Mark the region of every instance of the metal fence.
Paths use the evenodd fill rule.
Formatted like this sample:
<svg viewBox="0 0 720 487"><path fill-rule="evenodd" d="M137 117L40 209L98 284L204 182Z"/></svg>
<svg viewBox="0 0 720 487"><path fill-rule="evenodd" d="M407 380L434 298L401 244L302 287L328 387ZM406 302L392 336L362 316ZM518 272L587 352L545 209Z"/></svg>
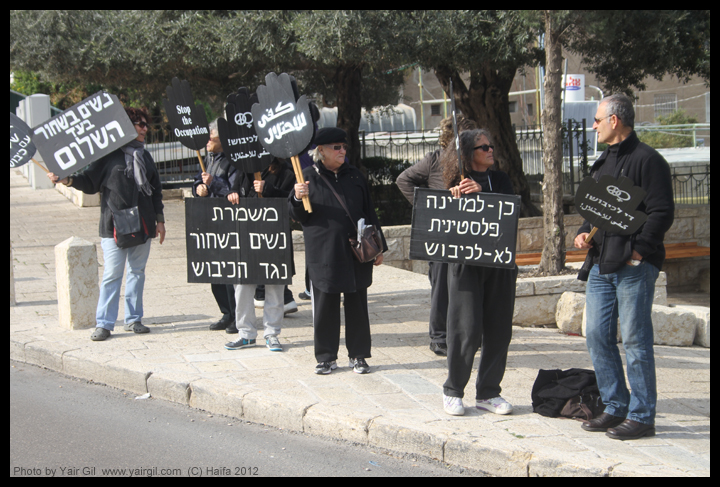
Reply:
<svg viewBox="0 0 720 487"><path fill-rule="evenodd" d="M159 172L162 183L166 188L175 184L189 184L200 169L200 167L196 152L188 149L180 143L168 124L152 123L146 138L146 149L151 153Z"/></svg>
<svg viewBox="0 0 720 487"><path fill-rule="evenodd" d="M671 167L674 199L677 205L694 204L710 204L710 164L702 165L680 167Z"/></svg>
<svg viewBox="0 0 720 487"><path fill-rule="evenodd" d="M167 124L153 123L148 133L146 149L151 153L160 173L161 180L165 186L189 184L200 169L196 153L182 146ZM413 164L422 159L426 154L439 149L438 132L425 132L387 133L360 133L362 158L382 157ZM563 147L563 185L565 194L575 195L575 190L581 179L589 173L588 151L587 124L585 120L579 121L570 120L562 129ZM676 204L710 204L710 168L709 163L682 167L671 167ZM539 192L544 174L543 155L543 138L540 126L527 126L516 130L516 140L523 164L523 170L534 192ZM387 184L392 181L382 181Z"/></svg>

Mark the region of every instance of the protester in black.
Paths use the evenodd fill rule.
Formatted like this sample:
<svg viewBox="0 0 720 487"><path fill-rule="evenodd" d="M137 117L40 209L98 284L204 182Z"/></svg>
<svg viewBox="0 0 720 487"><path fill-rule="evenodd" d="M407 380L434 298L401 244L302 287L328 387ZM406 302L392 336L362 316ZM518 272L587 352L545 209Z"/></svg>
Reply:
<svg viewBox="0 0 720 487"><path fill-rule="evenodd" d="M433 152L427 153L424 158L401 173L395 181L398 187L411 204L414 204L414 190L418 187L434 189L446 189L440 158L443 150L454 142L453 117L447 117L440 122L441 132L438 141L441 148ZM431 306L429 320L429 326L430 348L436 355L447 356L447 345L446 340L448 299L447 288L447 263L430 261L428 265L428 275L431 286ZM457 120L458 132L477 128L476 123L461 116Z"/></svg>
<svg viewBox="0 0 720 487"><path fill-rule="evenodd" d="M504 375L509 345L511 339L517 269L506 269L459 264L448 264L448 314L447 318L448 376L443 389L443 403L446 413L454 415L464 415L462 397L471 374L475 353L482 347L480 362L476 384L476 407L499 414L508 414L512 412L512 406L500 396L500 383ZM461 180L456 148L452 145L445 150L441 159L443 166L446 185L454 197L477 192L514 194L510 179L504 172L489 169L495 164L489 132L483 129L466 131L460 134L460 146L465 178Z"/></svg>
<svg viewBox="0 0 720 487"><path fill-rule="evenodd" d="M238 173L222 151L222 146L218 135L217 120L210 124L210 137L206 146L205 171L196 173L192 191L194 197L226 197L230 192ZM230 327L235 328L235 304L234 289L232 284L211 284L211 290L222 315L221 319L209 326L209 330L224 330Z"/></svg>
<svg viewBox="0 0 720 487"><path fill-rule="evenodd" d="M372 262L360 263L353 257L348 238L357 234L357 222L360 218L380 228L365 178L360 171L344 161L347 150L346 132L336 128L325 128L318 131L315 138L316 149L310 151L316 164L303 170L305 184L295 184L294 193L288 198L291 217L302 224L305 242L306 265L310 276L313 311L315 355L318 362L315 373L328 374L337 367L340 332L340 293L344 295L346 342L351 366L356 373L366 373L370 370L365 359L371 357L371 343L367 295L367 289L372 283L373 264L380 265L384 259L382 253ZM326 179L343 199L351 214L351 220L322 176ZM301 197L310 196L311 213L304 209ZM382 236L384 252L388 248Z"/></svg>

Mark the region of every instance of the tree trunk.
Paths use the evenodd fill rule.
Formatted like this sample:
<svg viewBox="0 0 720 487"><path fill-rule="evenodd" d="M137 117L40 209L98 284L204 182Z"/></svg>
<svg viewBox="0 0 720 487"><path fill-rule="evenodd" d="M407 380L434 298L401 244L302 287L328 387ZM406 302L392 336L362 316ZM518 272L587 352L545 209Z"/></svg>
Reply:
<svg viewBox="0 0 720 487"><path fill-rule="evenodd" d="M562 200L563 195L562 182L562 164L563 160L561 130L561 69L562 59L559 29L555 26L554 12L544 10L546 69L544 84L545 107L542 113L544 146L543 161L544 165L543 200L543 214L544 246L538 271L538 275L558 275L565 266L565 236Z"/></svg>
<svg viewBox="0 0 720 487"><path fill-rule="evenodd" d="M347 132L348 138L348 146L347 157L351 164L363 170L360 160L361 150L359 138L359 128L362 110L361 90L362 80L361 76L363 67L359 65L341 65L336 70L333 78L333 82L336 88L336 95L338 111L337 127L341 128Z"/></svg>
<svg viewBox="0 0 720 487"><path fill-rule="evenodd" d="M515 72L511 70L504 74L495 69L487 68L480 72L471 73L470 85L468 88L456 70L440 66L436 71L436 76L445 91L449 94L449 81L452 77L456 105L465 117L474 120L479 126L490 131L495 146L494 153L499 169L507 173L512 181L515 193L521 196L522 201L521 216L524 217L541 215L540 210L531 202L529 185L523 171L522 163L510 117L508 96Z"/></svg>

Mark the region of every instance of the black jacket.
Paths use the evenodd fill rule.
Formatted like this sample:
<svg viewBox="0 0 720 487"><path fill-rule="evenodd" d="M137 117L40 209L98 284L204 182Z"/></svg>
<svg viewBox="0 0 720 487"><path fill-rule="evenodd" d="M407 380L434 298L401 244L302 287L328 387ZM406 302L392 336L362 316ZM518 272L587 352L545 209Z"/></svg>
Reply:
<svg viewBox="0 0 720 487"><path fill-rule="evenodd" d="M372 284L373 262L359 263L352 255L348 238L357 235L357 220L364 217L367 225L374 224L379 231L380 225L369 192L365 178L359 170L346 162L339 170L337 174L327 170L320 162L303 170L303 176L308 183L312 213L306 212L302 202L295 200L293 190L288 198L291 217L302 224L305 242L306 265L313 285L325 293L352 293L368 287ZM345 203L351 213L352 221L325 182L320 177L318 173L322 173ZM383 251L387 250L385 239L380 232L383 243Z"/></svg>
<svg viewBox="0 0 720 487"><path fill-rule="evenodd" d="M661 270L665 257L665 249L663 243L665 233L671 228L674 218L674 205L671 172L668 163L656 150L641 142L634 131L626 139L619 144L616 167L612 175L616 178L623 176L630 178L634 184L643 188L647 194L637 209L648 215L647 221L635 234L627 236L598 231L593 240L600 243L599 256L595 247L589 250L585 267L594 259L598 262L600 275L619 271L631 258L632 250L636 250L647 262ZM599 170L607 159L609 150L605 150L591 168L591 174L597 181ZM586 220L578 231L578 234L590 232L592 225Z"/></svg>
<svg viewBox="0 0 720 487"><path fill-rule="evenodd" d="M114 227L111 208L108 204L108 199L118 209L124 209L132 207L134 193L138 191L134 178L128 178L124 173L126 167L125 155L121 149L117 149L104 157L90 164L83 172L73 175L71 186L87 194L95 194L101 191L101 215L99 225L99 236L105 238L114 238ZM147 179L153 189L150 197L139 191L137 206L147 228L150 237L154 238L156 234L156 221L164 222L161 182L158 171L151 156L148 151L144 151L143 158L145 162Z"/></svg>
<svg viewBox="0 0 720 487"><path fill-rule="evenodd" d="M287 198L289 194L293 192L295 181L295 176L294 171L289 162L282 160L278 160L279 168L277 173L270 172L270 166L262 171L261 178L265 183L263 190L262 196L266 198ZM237 192L240 197L255 197L254 183L255 179L254 173L238 173L239 175L235 180L230 192Z"/></svg>
<svg viewBox="0 0 720 487"><path fill-rule="evenodd" d="M205 159L206 170L213 178L208 188L208 197L226 197L230 192L236 178L240 174L227 158L223 152L217 153L208 153ZM202 171L199 171L195 176L192 189L193 196L197 197L197 187L203 183L202 178Z"/></svg>

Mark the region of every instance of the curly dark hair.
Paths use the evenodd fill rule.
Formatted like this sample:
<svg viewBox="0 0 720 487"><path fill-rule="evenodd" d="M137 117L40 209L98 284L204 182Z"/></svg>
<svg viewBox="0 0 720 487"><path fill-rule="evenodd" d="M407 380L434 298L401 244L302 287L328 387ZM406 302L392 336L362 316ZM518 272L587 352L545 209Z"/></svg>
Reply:
<svg viewBox="0 0 720 487"><path fill-rule="evenodd" d="M441 120L440 125L441 132L439 137L438 142L442 149L444 149L454 140L454 133L452 125L452 118L451 116ZM476 122L470 119L466 119L461 115L457 117L458 133L468 130L478 129Z"/></svg>
<svg viewBox="0 0 720 487"><path fill-rule="evenodd" d="M463 173L467 176L472 170L472 163L475 144L477 138L484 135L492 145L492 139L489 131L485 129L475 129L461 132L459 135L461 157L463 162ZM443 170L443 176L446 188L450 188L460 184L461 178L455 144L449 144L442 153L440 160Z"/></svg>
<svg viewBox="0 0 720 487"><path fill-rule="evenodd" d="M132 122L134 123L142 121L143 117L147 123L151 123L151 119L146 109L130 107L126 107L125 110L129 117Z"/></svg>

